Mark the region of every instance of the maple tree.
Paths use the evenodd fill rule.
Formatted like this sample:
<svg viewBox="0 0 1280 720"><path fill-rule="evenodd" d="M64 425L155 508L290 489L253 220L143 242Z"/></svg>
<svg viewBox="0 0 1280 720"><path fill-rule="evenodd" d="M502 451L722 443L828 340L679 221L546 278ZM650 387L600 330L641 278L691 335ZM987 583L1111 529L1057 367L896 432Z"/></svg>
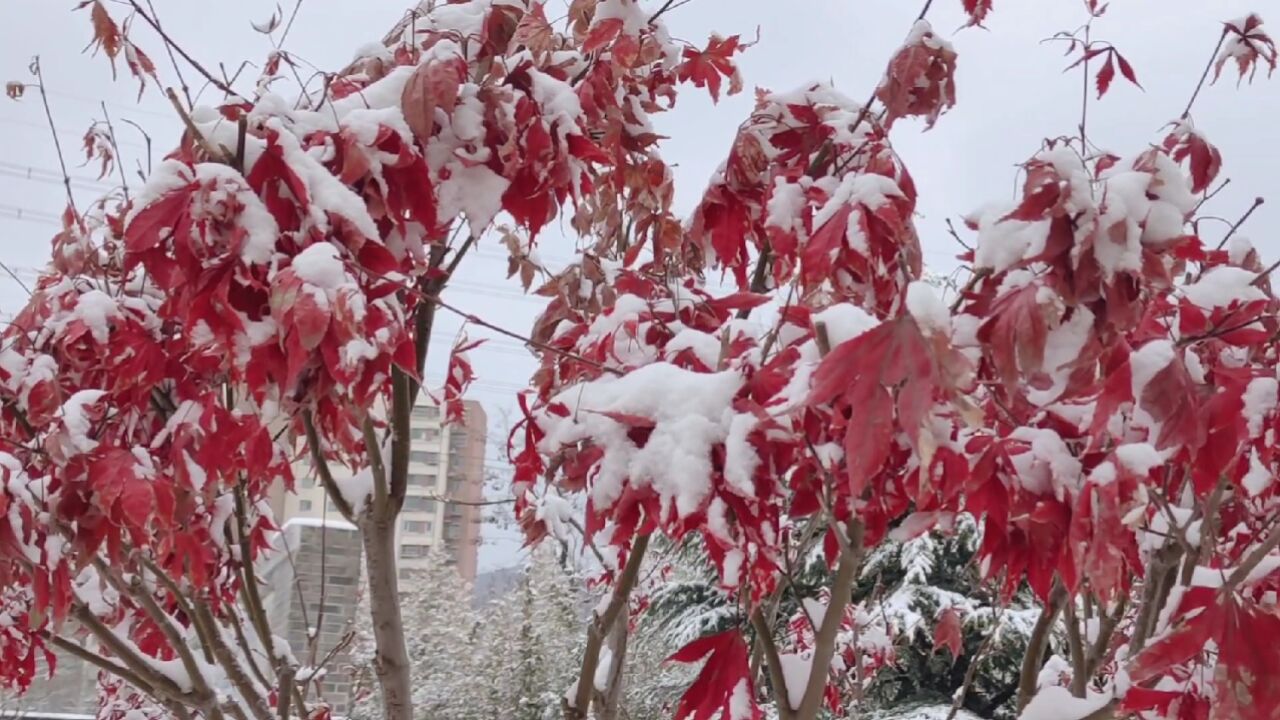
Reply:
<svg viewBox="0 0 1280 720"><path fill-rule="evenodd" d="M20 690L31 683L37 656L59 648L107 674L103 716L145 713L255 720L326 717L330 708L297 677L299 662L268 626L254 570L275 528L264 498L307 456L340 512L360 530L369 585L372 655L383 718L409 720L414 706L395 558L395 530L408 479L410 411L421 388L435 314L446 311L525 341L540 362L510 441L516 511L530 540L579 531L599 562L606 597L587 626L579 677L562 695L565 720L613 717L627 632L646 608L645 558L652 541L697 539L741 611L737 621L674 652L671 662L700 666L675 717L761 718L767 705L783 720L852 715L875 674L895 661L873 598L853 592L867 557L878 546L978 521L980 575L1006 603L1025 588L1040 605L1014 691L1023 718L1275 718L1280 528L1274 527L1279 309L1260 256L1232 230L1215 242L1198 223L1224 159L1191 119L1199 88L1233 59L1243 80L1278 62L1258 15L1228 22L1185 110L1160 141L1121 158L1089 141L1085 112L1074 135L1050 138L1024 165L1020 199L969 217L971 278L948 306L924 276L912 175L889 141L913 117L932 127L956 101L956 52L921 12L865 103L818 83L787 92L762 91L687 223L673 213L672 175L651 122L687 84L716 98L743 87L734 60L750 43L714 35L701 47L671 38L662 20L674 3L647 10L633 0L573 0L563 23L529 0L422 3L380 44L290 103L271 88L297 61L277 46L243 94L185 54L146 7L128 0L124 17L86 0L95 48L148 87L165 83L133 36L142 27L223 95L214 109L165 90L186 132L141 188L112 194L82 211L69 201L48 272L4 334L0 360L0 603L0 680ZM511 271L527 287L544 271L546 308L528 336L456 309L443 297L455 272L500 212L510 218ZM1085 0L1086 25L1062 38L1086 79L1083 109L1121 77L1139 83L1131 60L1093 34L1107 6ZM580 258L555 274L536 265L537 236L562 211L582 240ZM462 340L450 358L444 402L454 409L474 375ZM935 621L938 652L963 653L962 608L943 607ZM821 591L803 596L789 569L819 551L831 572ZM85 148L108 169L113 161L113 131L94 126ZM1000 9L987 0L963 1L972 26ZM1042 672L1057 634L1066 644L1061 673ZM709 271L730 277L736 291L718 296L702 280Z"/></svg>

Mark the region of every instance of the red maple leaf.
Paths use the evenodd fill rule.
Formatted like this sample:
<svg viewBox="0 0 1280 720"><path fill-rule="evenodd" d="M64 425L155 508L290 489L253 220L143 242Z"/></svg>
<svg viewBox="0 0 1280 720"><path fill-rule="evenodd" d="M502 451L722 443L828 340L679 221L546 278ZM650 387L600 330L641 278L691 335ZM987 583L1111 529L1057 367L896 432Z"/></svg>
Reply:
<svg viewBox="0 0 1280 720"><path fill-rule="evenodd" d="M959 658L963 651L963 638L961 618L954 607L947 607L939 614L934 636L934 652L944 647L948 649L953 659Z"/></svg>
<svg viewBox="0 0 1280 720"><path fill-rule="evenodd" d="M733 629L697 639L682 648L668 658L670 662L691 663L707 659L697 677L681 698L676 714L676 720L709 720L719 711L724 711L722 717L731 717L730 706L740 684L745 684L745 696L750 704L752 720L762 717L760 709L756 706L750 667L749 650L740 632Z"/></svg>
<svg viewBox="0 0 1280 720"><path fill-rule="evenodd" d="M697 88L706 87L714 102L719 100L722 78L729 78L731 82L729 94L735 94L740 88L740 83L737 79L737 70L732 61L732 56L746 47L740 43L740 35L723 38L712 35L705 50L698 50L690 45L683 50L683 61L676 69L678 79L682 81L692 81Z"/></svg>

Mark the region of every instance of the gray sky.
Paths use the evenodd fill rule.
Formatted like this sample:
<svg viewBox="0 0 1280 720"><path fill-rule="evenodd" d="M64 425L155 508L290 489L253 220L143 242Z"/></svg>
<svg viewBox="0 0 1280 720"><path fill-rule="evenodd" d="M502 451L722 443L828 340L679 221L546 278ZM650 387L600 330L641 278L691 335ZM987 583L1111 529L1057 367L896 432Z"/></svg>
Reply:
<svg viewBox="0 0 1280 720"><path fill-rule="evenodd" d="M1034 153L1043 137L1074 133L1080 114L1080 75L1063 73L1062 47L1039 42L1057 31L1076 27L1086 17L1079 0L999 0L987 26L953 33L963 23L960 0L936 0L930 14L936 31L952 40L958 52L958 105L926 134L916 121L901 121L892 137L920 192L918 223L928 266L944 274L955 267L958 247L946 233L944 221L1015 192L1015 165ZM760 26L760 43L739 57L746 91L713 106L703 90L685 87L675 111L657 119L658 130L669 136L662 153L676 168L678 208L689 212L753 104L753 86L782 91L815 80L828 80L854 99L865 100L922 4L914 0L693 0L665 16L673 36L703 46L710 31L752 37ZM71 0L5 0L0 6L0 81L29 79L26 69L32 55L41 55L55 120L82 207L106 188L92 167L81 167L80 138L104 101L117 126L128 167L145 158L141 136L119 122L126 117L145 127L155 140L157 161L178 137L180 126L162 95L151 87L138 102L137 87L124 68L114 84L107 61L80 53L91 36L88 14L71 12ZM1105 99L1089 103L1090 140L1125 156L1163 138L1162 126L1180 114L1218 37L1220 22L1259 9L1280 36L1280 13L1259 0L1115 0L1106 16L1095 24L1095 37L1112 41L1133 64L1145 93L1118 78ZM1205 210L1234 221L1258 194L1272 201L1258 210L1241 234L1254 240L1264 260L1280 258L1280 241L1271 234L1280 206L1274 167L1280 166L1280 89L1264 80L1236 91L1233 77L1203 91L1192 117L1222 152L1229 185ZM0 99L0 260L27 269L44 265L63 198L56 157L36 94L17 102ZM168 32L207 67L262 61L271 45L248 22L266 20L276 5L266 0L153 0ZM328 71L344 65L358 46L381 37L409 4L409 0L305 0L286 49ZM505 278L504 249L492 240L465 264L449 295L457 305L518 331L527 331L541 304ZM535 365L517 343L500 337L472 353L479 377L471 396L485 404L492 424L489 454L493 466L501 466L503 417ZM481 551L481 569L509 565L518 559L519 540L509 532L491 531ZM428 365L429 380L442 377L449 339L460 327L455 318L444 316L439 330L441 343ZM174 80L159 40L140 24L134 39L153 57L165 82ZM571 255L573 243L552 230L540 238L542 255L552 264ZM19 309L26 295L12 280L0 276L0 318ZM1227 225L1205 224L1205 237L1217 241ZM563 0L550 0L547 15L562 16ZM490 335L474 327L471 337Z"/></svg>

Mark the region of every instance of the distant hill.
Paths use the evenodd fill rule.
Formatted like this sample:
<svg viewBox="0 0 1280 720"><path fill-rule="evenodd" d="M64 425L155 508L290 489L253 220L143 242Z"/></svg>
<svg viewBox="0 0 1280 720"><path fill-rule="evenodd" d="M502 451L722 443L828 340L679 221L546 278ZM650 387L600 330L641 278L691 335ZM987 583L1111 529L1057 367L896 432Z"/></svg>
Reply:
<svg viewBox="0 0 1280 720"><path fill-rule="evenodd" d="M518 585L524 569L522 566L513 566L479 573L474 582L472 603L473 607L481 607L501 597L511 591Z"/></svg>

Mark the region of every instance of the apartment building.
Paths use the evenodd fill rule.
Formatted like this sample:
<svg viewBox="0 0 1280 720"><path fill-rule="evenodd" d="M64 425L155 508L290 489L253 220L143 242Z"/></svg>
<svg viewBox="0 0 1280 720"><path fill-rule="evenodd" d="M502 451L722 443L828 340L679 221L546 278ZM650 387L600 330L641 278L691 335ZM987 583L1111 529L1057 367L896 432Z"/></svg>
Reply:
<svg viewBox="0 0 1280 720"><path fill-rule="evenodd" d="M456 565L460 575L468 581L474 581L480 540L481 508L478 504L483 498L487 418L481 404L465 400L465 424L444 425L443 409L424 395L411 414L411 445L407 494L398 527L399 566L402 576L424 567L431 549L440 545ZM340 519L340 515L309 465L304 462L295 468L297 493L280 494L275 503L277 516L283 522L293 518ZM335 475L345 471L342 467L333 467Z"/></svg>
<svg viewBox="0 0 1280 720"><path fill-rule="evenodd" d="M355 527L341 519L294 518L284 523L282 532L274 538L275 552L265 554L257 572L262 582L263 605L269 624L276 635L286 638L294 655L303 666L316 666L329 657L321 684L324 698L340 716L349 709L352 688L351 659L353 648L351 635L355 630L363 568L361 540ZM316 698L313 685L309 690L309 698Z"/></svg>

